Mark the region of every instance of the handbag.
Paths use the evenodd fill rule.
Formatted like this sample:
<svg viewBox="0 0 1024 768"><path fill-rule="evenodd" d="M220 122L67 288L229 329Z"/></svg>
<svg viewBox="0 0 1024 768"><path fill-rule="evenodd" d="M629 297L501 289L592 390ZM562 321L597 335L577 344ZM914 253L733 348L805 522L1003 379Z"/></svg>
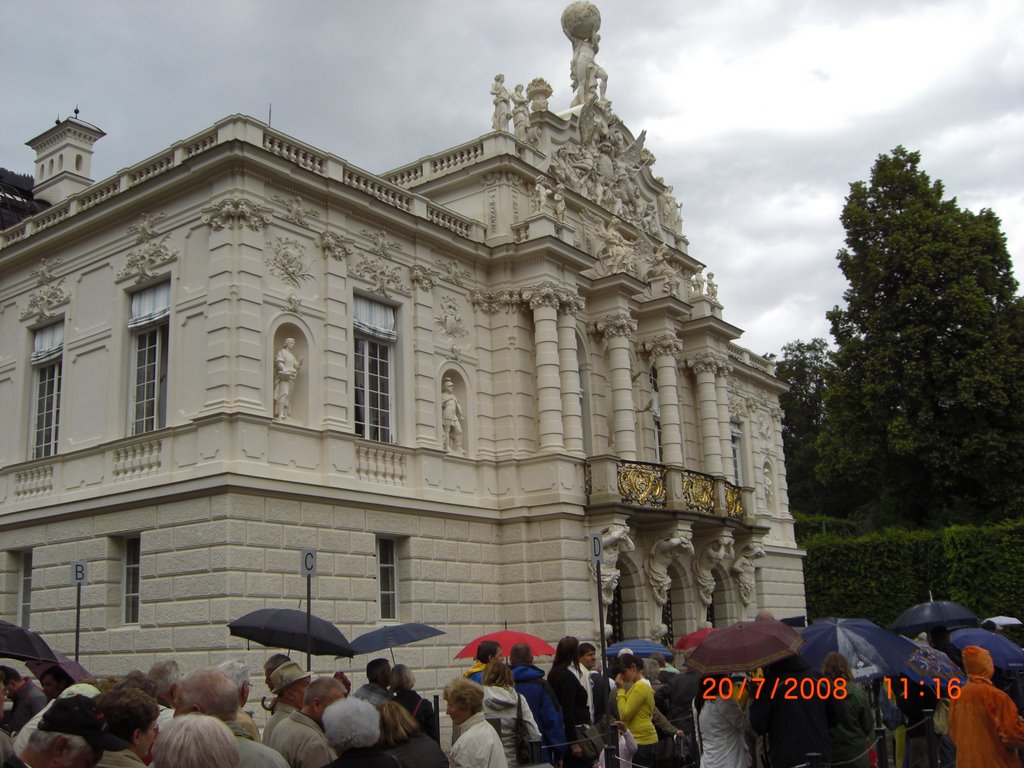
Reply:
<svg viewBox="0 0 1024 768"><path fill-rule="evenodd" d="M528 765L531 763L530 752L530 744L528 732L523 718L522 705L522 696L517 694L517 712L513 730L515 753L517 761L519 765Z"/></svg>
<svg viewBox="0 0 1024 768"><path fill-rule="evenodd" d="M576 725L577 737L577 742L581 748L583 758L588 761L595 761L604 749L604 738L600 730L596 725L588 724Z"/></svg>

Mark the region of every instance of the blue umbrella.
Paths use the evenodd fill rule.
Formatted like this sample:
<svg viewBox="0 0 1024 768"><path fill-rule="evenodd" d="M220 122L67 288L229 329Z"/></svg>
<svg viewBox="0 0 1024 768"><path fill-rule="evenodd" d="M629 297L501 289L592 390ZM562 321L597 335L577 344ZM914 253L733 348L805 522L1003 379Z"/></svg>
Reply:
<svg viewBox="0 0 1024 768"><path fill-rule="evenodd" d="M915 635L923 631L930 631L933 626L943 626L949 629L964 627L977 627L980 623L976 615L960 604L950 601L939 600L926 602L913 606L902 613L891 626L892 631L906 635Z"/></svg>
<svg viewBox="0 0 1024 768"><path fill-rule="evenodd" d="M806 643L798 651L813 668L820 670L827 654L836 651L840 653L847 659L855 680L860 681L893 675L906 663L916 648L915 644L865 619L844 619L828 618L814 620L811 626L800 631Z"/></svg>
<svg viewBox="0 0 1024 768"><path fill-rule="evenodd" d="M951 632L951 640L955 646L961 650L969 645L981 647L990 653L995 667L1004 670L1019 670L1024 669L1024 650L1007 638L982 629L962 629Z"/></svg>
<svg viewBox="0 0 1024 768"><path fill-rule="evenodd" d="M609 658L615 658L623 649L628 649L636 656L640 658L645 658L655 653L661 653L669 660L673 659L675 653L672 649L649 640L640 639L617 642L607 647L606 654Z"/></svg>
<svg viewBox="0 0 1024 768"><path fill-rule="evenodd" d="M928 645L915 643L916 647L908 660L900 669L900 673L912 681L929 685L933 684L935 678L939 678L943 681L958 680L962 683L966 683L966 677L961 669L944 653L935 649Z"/></svg>
<svg viewBox="0 0 1024 768"><path fill-rule="evenodd" d="M401 624L389 625L370 631L354 639L350 644L353 650L357 654L369 653L384 649L389 649L395 646L407 644L446 633L442 630L425 624L411 622Z"/></svg>

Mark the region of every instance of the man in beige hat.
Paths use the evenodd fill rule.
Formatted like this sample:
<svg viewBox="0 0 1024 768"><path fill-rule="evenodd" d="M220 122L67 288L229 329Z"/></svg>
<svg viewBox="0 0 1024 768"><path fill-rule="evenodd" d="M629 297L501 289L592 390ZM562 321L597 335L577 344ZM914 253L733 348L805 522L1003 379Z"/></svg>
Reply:
<svg viewBox="0 0 1024 768"><path fill-rule="evenodd" d="M276 703L273 708L273 713L266 723L263 733L263 743L267 745L274 728L280 723L302 707L306 689L309 684L311 673L304 671L295 661L288 661L279 666L270 674L271 691L276 697Z"/></svg>
<svg viewBox="0 0 1024 768"><path fill-rule="evenodd" d="M324 710L336 701L346 696L346 689L342 683L331 677L319 677L307 685L301 710L293 712L277 724L265 744L280 753L292 768L319 768L336 759L337 755L327 739L323 730L322 719Z"/></svg>

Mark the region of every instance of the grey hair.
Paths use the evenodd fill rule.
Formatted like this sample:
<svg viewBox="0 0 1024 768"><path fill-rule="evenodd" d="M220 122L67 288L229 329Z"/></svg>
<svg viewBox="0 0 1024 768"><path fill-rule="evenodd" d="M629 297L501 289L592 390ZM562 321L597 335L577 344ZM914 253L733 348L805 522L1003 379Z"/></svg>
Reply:
<svg viewBox="0 0 1024 768"><path fill-rule="evenodd" d="M271 672L279 667L286 662L291 660L290 657L285 654L280 653L276 653L272 655L265 661L263 666L264 672Z"/></svg>
<svg viewBox="0 0 1024 768"><path fill-rule="evenodd" d="M322 701L337 691L342 695L346 695L346 688L341 682L332 677L326 676L313 679L306 688L303 701L303 706L307 706L313 703L317 698Z"/></svg>
<svg viewBox="0 0 1024 768"><path fill-rule="evenodd" d="M660 671L660 667L655 659L647 658L643 660L643 676L649 680L657 681Z"/></svg>
<svg viewBox="0 0 1024 768"><path fill-rule="evenodd" d="M29 737L28 748L39 753L47 753L59 738L66 738L69 749L69 758L73 760L80 757L86 756L96 759L97 751L82 737L57 731L41 730L37 728Z"/></svg>
<svg viewBox="0 0 1024 768"><path fill-rule="evenodd" d="M244 684L250 682L250 677L248 667L243 661L236 659L231 659L217 664L216 668L225 674L236 686L240 692Z"/></svg>
<svg viewBox="0 0 1024 768"><path fill-rule="evenodd" d="M415 686L415 678L410 668L406 665L402 664L398 664L392 669L390 681L392 691L398 691L413 690Z"/></svg>
<svg viewBox="0 0 1024 768"><path fill-rule="evenodd" d="M380 737L380 717L378 709L368 702L353 697L339 700L328 707L324 712L323 719L325 734L332 745L341 753L350 748L367 747L375 745Z"/></svg>
<svg viewBox="0 0 1024 768"><path fill-rule="evenodd" d="M193 714L187 716L175 717L163 728L153 745L154 762L162 768L208 768L213 765L219 768L239 768L239 752L235 737L223 722L213 717L200 714Z"/></svg>
<svg viewBox="0 0 1024 768"><path fill-rule="evenodd" d="M201 713L215 717L226 722L232 722L236 719L238 706L238 691L233 682L221 671L213 667L209 667L193 671L183 679L179 685L177 708L179 712L186 713L198 710Z"/></svg>
<svg viewBox="0 0 1024 768"><path fill-rule="evenodd" d="M164 696L180 681L181 677L180 669L176 660L171 659L155 663L149 670L149 677L156 683L158 696Z"/></svg>

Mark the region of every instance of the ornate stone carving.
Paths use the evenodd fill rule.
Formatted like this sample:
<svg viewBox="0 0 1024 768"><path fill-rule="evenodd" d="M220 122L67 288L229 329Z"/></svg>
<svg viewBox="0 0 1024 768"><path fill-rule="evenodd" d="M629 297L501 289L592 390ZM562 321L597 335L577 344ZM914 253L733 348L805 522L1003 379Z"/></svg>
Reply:
<svg viewBox="0 0 1024 768"><path fill-rule="evenodd" d="M674 532L669 536L656 540L650 550L645 564L645 568L657 605L664 606L668 601L668 594L672 584L672 579L668 572L668 567L681 556L685 554L694 555L694 549L692 542L693 532L687 524L680 524Z"/></svg>
<svg viewBox="0 0 1024 768"><path fill-rule="evenodd" d="M382 232L378 232L372 233L365 230L361 230L361 234L371 242L370 246L366 248L366 252L390 260L393 258L391 252L392 250L399 251L403 249L399 242L388 240L386 235Z"/></svg>
<svg viewBox="0 0 1024 768"><path fill-rule="evenodd" d="M673 187L670 185L666 187L666 191L659 195L658 203L662 224L669 230L677 234L681 234L682 226L681 206L673 195Z"/></svg>
<svg viewBox="0 0 1024 768"><path fill-rule="evenodd" d="M699 557L694 563L694 570L701 602L706 606L711 605L716 584L715 571L724 572L725 562L733 559L733 539L731 533L725 532L703 547Z"/></svg>
<svg viewBox="0 0 1024 768"><path fill-rule="evenodd" d="M507 131L509 121L512 117L510 101L511 97L504 84L505 79L503 74L498 73L495 78L490 89L493 100L494 109L492 119L492 129L495 131Z"/></svg>
<svg viewBox="0 0 1024 768"><path fill-rule="evenodd" d="M601 17L597 7L588 2L572 2L564 11L561 18L563 31L573 45L573 53L571 67L571 79L573 91L577 93L570 105L575 106L586 103L599 93L601 100L605 98L607 83L607 73L596 63L595 58L599 50Z"/></svg>
<svg viewBox="0 0 1024 768"><path fill-rule="evenodd" d="M362 278L371 284L375 292L385 297L389 296L391 290L408 296L411 292L410 287L402 281L400 267L392 265L380 257L367 256L350 270L350 274Z"/></svg>
<svg viewBox="0 0 1024 768"><path fill-rule="evenodd" d="M437 260L435 263L440 279L458 287L464 287L465 282L469 280L471 276L471 271L461 268L456 262Z"/></svg>
<svg viewBox="0 0 1024 768"><path fill-rule="evenodd" d="M169 235L164 235L159 241L155 227L156 223L166 217L165 213L154 215L145 213L140 216L139 223L128 226L128 232L134 234L140 247L128 253L125 264L115 277L118 282L134 277L136 283L154 277L154 270L176 259L178 254L166 245Z"/></svg>
<svg viewBox="0 0 1024 768"><path fill-rule="evenodd" d="M614 599L614 593L620 577L620 573L617 564L620 555L634 551L635 545L629 534L629 526L623 523L614 523L602 531L601 582L602 601L605 606L611 605Z"/></svg>
<svg viewBox="0 0 1024 768"><path fill-rule="evenodd" d="M700 352L687 360L687 364L695 373L707 373L724 374L730 369L726 357L720 354L712 352Z"/></svg>
<svg viewBox="0 0 1024 768"><path fill-rule="evenodd" d="M445 378L442 386L441 401L442 419L443 449L450 453L462 453L462 429L463 412L461 404L455 392L454 381L450 378Z"/></svg>
<svg viewBox="0 0 1024 768"><path fill-rule="evenodd" d="M637 328L637 322L627 313L608 315L589 324L588 329L595 336L607 338L622 336L632 338Z"/></svg>
<svg viewBox="0 0 1024 768"><path fill-rule="evenodd" d="M517 139L521 141L527 141L530 122L530 113L528 107L529 99L524 93L524 86L518 83L510 97L512 105L511 115L513 124L514 134Z"/></svg>
<svg viewBox="0 0 1024 768"><path fill-rule="evenodd" d="M613 216L609 221L598 228L595 235L603 244L598 255L602 265L604 274L626 273L638 277L638 262L635 242L625 237L619 229L620 220Z"/></svg>
<svg viewBox="0 0 1024 768"><path fill-rule="evenodd" d="M514 290L507 290L495 292L475 290L471 292L471 301L474 307L485 314L495 314L500 311L510 312L519 305L519 292Z"/></svg>
<svg viewBox="0 0 1024 768"><path fill-rule="evenodd" d="M307 217L315 218L319 218L319 214L316 209L304 207L302 199L298 197L290 198L282 198L274 195L273 200L281 205L286 209L284 214L280 215L282 219L303 227L308 227Z"/></svg>
<svg viewBox="0 0 1024 768"><path fill-rule="evenodd" d="M322 250L325 257L333 259L337 261L344 261L356 252L355 241L331 230L325 230L318 235L318 245Z"/></svg>
<svg viewBox="0 0 1024 768"><path fill-rule="evenodd" d="M288 311L294 314L299 314L301 309L301 300L299 296L294 293L290 293L286 298L285 307Z"/></svg>
<svg viewBox="0 0 1024 768"><path fill-rule="evenodd" d="M314 276L310 272L304 256L304 246L299 241L289 238L277 238L274 244L267 243L271 251L265 259L270 272L287 284L298 289L302 280L315 280Z"/></svg>
<svg viewBox="0 0 1024 768"><path fill-rule="evenodd" d="M530 108L531 112L546 111L548 108L548 101L553 93L553 89L547 81L540 77L536 77L527 86L526 92L530 102Z"/></svg>
<svg viewBox="0 0 1024 768"><path fill-rule="evenodd" d="M415 264L410 267L410 281L414 287L425 291L429 291L439 283L439 277L436 271L424 265L419 264Z"/></svg>
<svg viewBox="0 0 1024 768"><path fill-rule="evenodd" d="M565 188L563 184L558 184L555 188L552 194L552 200L554 207L556 220L560 224L566 224L566 217Z"/></svg>
<svg viewBox="0 0 1024 768"><path fill-rule="evenodd" d="M718 286L714 279L714 273L710 271L707 275L706 291L706 295L708 299L715 303L718 303Z"/></svg>
<svg viewBox="0 0 1024 768"><path fill-rule="evenodd" d="M245 198L226 198L212 206L202 209L202 221L210 225L212 229L217 231L227 228L232 229L238 226L244 226L253 231L261 231L264 225L272 222L272 213L270 209L259 205Z"/></svg>
<svg viewBox="0 0 1024 768"><path fill-rule="evenodd" d="M744 546L734 561L731 568L732 573L736 575L740 599L744 606L749 607L755 599L756 583L755 573L756 569L753 560L766 557L764 546L756 541Z"/></svg>
<svg viewBox="0 0 1024 768"><path fill-rule="evenodd" d="M545 282L520 290L520 299L527 304L533 310L543 307L551 307L557 309L561 303L561 297L563 289L559 286L551 282Z"/></svg>
<svg viewBox="0 0 1024 768"><path fill-rule="evenodd" d="M679 266L673 254L665 244L661 243L653 252L650 266L646 272L645 278L654 285L660 283L662 294L680 298L680 290L683 280Z"/></svg>
<svg viewBox="0 0 1024 768"><path fill-rule="evenodd" d="M552 192L546 183L544 175L538 175L531 190L530 202L531 200L531 213L537 214L542 212L547 198Z"/></svg>
<svg viewBox="0 0 1024 768"><path fill-rule="evenodd" d="M657 336L643 343L642 348L654 359L664 356L669 356L678 360L682 352L683 346L683 342L672 333L666 333Z"/></svg>
<svg viewBox="0 0 1024 768"><path fill-rule="evenodd" d="M304 362L302 357L296 357L293 352L295 341L291 338L286 338L282 346L275 354L274 372L275 376L274 397L274 417L281 420L288 420L290 416L290 399L293 385Z"/></svg>
<svg viewBox="0 0 1024 768"><path fill-rule="evenodd" d="M20 320L25 321L42 322L52 318L56 309L70 301L70 295L63 287L63 278L57 279L53 273L53 269L60 265L60 261L42 258L38 267L32 271L31 275L39 289L31 294L26 305L19 315Z"/></svg>
<svg viewBox="0 0 1024 768"><path fill-rule="evenodd" d="M458 303L453 296L443 296L440 301L440 313L434 317L435 325L450 342L451 356L457 359L461 354L461 349L456 345L456 340L468 334L468 331L463 324Z"/></svg>

